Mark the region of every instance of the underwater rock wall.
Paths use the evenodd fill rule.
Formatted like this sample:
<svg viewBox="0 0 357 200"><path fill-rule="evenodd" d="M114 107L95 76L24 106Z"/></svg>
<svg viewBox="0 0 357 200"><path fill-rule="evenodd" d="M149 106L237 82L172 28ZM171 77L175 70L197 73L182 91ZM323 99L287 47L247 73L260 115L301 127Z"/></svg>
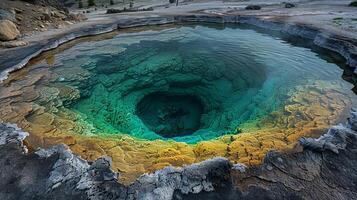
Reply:
<svg viewBox="0 0 357 200"><path fill-rule="evenodd" d="M300 140L301 148L298 152L269 152L261 166L247 167L241 164L231 165L226 159L216 158L181 168L168 167L151 174L145 174L129 186L120 185L117 181L118 174L111 170L111 160L107 157L102 157L90 163L73 154L65 145L59 145L46 149L41 149L34 153L27 154L24 148L23 141L25 133L15 126L7 124L0 124L0 141L7 141L0 144L1 168L0 199L132 199L233 199L313 199L317 197L324 199L356 199L357 194L356 183L357 179L356 174L357 155L355 151L357 147L357 111L352 110L348 125L340 125L332 127L326 134L317 139L304 138Z"/></svg>
<svg viewBox="0 0 357 200"><path fill-rule="evenodd" d="M64 84L78 88L82 98L74 101L74 105L70 105L68 109L75 109L87 115L96 127L102 128L101 132L108 132L119 131L138 138L152 140L170 138L176 141L194 143L204 140L213 139L228 132L234 133L243 109L235 107L231 104L244 106L249 92L253 93L261 87L266 79L266 68L259 63L253 61L249 62L243 58L236 62L228 60L223 55L215 56L214 53L219 53L218 46L213 39L209 40L211 46L216 46L217 51L213 51L207 43L187 38L188 42L180 40L181 35L176 36L175 33L168 33L164 30L153 37L146 38L144 32L142 37L134 36L138 44L125 45L123 52L109 54L103 53L98 49L94 55L95 59L91 59L80 54L75 57L76 59L66 58L62 62L59 58L53 67L62 66L53 70L63 81L51 80L55 84ZM89 77L82 77L86 80L76 80L66 75L76 73L72 68L80 66L83 73L87 73ZM96 43L107 48L123 48L121 43L115 45ZM194 34L191 28L177 30L183 35ZM162 35L169 35L165 37L177 37L172 40L159 41ZM79 51L93 52L85 47L81 47ZM83 59L82 63L70 64L75 60ZM116 38L111 42L116 42L127 39ZM61 57L71 57L65 52ZM152 42L149 38L155 38Z"/></svg>

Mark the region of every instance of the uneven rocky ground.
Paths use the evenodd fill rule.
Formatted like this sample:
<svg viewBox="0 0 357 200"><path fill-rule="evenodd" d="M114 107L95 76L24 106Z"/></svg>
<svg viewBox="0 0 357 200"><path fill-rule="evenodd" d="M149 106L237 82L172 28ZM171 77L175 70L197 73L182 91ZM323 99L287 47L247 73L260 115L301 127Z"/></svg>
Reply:
<svg viewBox="0 0 357 200"><path fill-rule="evenodd" d="M67 146L59 145L46 149L41 149L33 153L28 154L22 140L28 135L14 125L6 124L0 124L0 169L0 199L7 199L332 199L357 199L357 171L355 167L357 163L357 110L352 110L348 124L334 126L324 135L317 139L302 138L295 152L270 152L266 157L262 165L248 168L241 164L232 165L229 161L223 158L216 158L181 168L168 167L151 174L145 174L132 184L127 187L116 182L119 175L110 169L111 161L109 157L102 157L90 163L71 153Z"/></svg>
<svg viewBox="0 0 357 200"><path fill-rule="evenodd" d="M13 1L9 0L4 0L0 2L0 13L9 13L7 19L14 22L23 36L32 34L36 34L36 32L43 31L54 28L59 28L75 23L78 19L75 15L68 12L67 8L63 6L60 2L56 1L21 1L17 0Z"/></svg>
<svg viewBox="0 0 357 200"><path fill-rule="evenodd" d="M0 36L3 32L7 32L13 36L9 38L0 38L0 47L8 47L24 46L29 43L20 39L26 36L36 34L42 31L46 31L49 29L56 29L64 27L85 19L84 15L78 14L73 14L69 13L67 9L61 2L54 0L50 0L34 1L30 0L26 1L14 0L16 1L8 0L2 0L0 3L0 22L7 20L14 24L16 30L18 28L18 33L11 31L8 27L0 25ZM19 40L12 41L17 38Z"/></svg>

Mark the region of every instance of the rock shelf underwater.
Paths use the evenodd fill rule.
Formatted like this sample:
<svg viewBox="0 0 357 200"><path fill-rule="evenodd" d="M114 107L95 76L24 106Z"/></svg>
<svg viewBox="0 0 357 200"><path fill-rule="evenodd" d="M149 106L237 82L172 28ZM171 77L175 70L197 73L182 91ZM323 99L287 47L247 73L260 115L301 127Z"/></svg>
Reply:
<svg viewBox="0 0 357 200"><path fill-rule="evenodd" d="M284 39L284 35L271 35L242 25L228 26L188 25L184 26L165 26L158 28L140 28L134 32L113 33L80 42L71 43L66 47L44 53L26 67L9 75L0 88L0 121L15 123L30 134L26 141L31 148L46 147L60 143L68 144L72 151L91 161L105 154L113 158L113 168L122 174L122 181L127 182L134 180L140 174L162 168L169 165L180 166L197 162L217 156L228 157L231 161L252 165L260 163L268 151L274 149L280 150L292 148L301 136L317 136L329 127L345 118L349 110L356 102L355 94L351 91L352 85L339 78L343 72L334 62L341 62L331 54L323 54L304 47L295 46Z"/></svg>

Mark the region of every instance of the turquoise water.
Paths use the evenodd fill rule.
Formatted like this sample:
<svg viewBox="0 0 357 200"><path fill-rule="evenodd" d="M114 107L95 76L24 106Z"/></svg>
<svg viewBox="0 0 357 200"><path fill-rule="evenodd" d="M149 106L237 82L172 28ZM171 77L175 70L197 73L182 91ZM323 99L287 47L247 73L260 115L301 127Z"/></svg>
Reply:
<svg viewBox="0 0 357 200"><path fill-rule="evenodd" d="M110 39L81 43L57 55L56 63L52 69L58 79L52 84L63 84L77 88L80 92L80 98L70 102L65 106L80 114L93 128L92 134L128 134L137 138L152 140L157 139L170 139L191 143L217 138L222 135L239 133L246 123L257 122L273 112L282 111L286 103L298 88L308 85L317 85L315 89L322 91L333 86L345 94L346 98L355 99L351 85L340 78L343 70L330 61L340 61L326 54L322 56L308 48L295 46L287 42L285 34L270 34L243 26L234 26L220 27L201 25L171 27L131 33L121 33Z"/></svg>

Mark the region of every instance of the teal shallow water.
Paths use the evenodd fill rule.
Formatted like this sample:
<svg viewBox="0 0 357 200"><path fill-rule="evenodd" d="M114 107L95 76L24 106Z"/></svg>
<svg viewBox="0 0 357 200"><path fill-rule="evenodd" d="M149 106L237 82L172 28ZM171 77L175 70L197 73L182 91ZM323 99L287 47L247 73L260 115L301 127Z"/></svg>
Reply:
<svg viewBox="0 0 357 200"><path fill-rule="evenodd" d="M307 86L315 85L312 89L324 92L327 88L337 90L353 102L357 100L351 90L352 84L340 79L343 70L331 61L341 61L327 54L313 51L302 44L296 46L296 42L308 42L303 40L288 39L295 41L294 45L288 43L285 35L271 34L241 26L218 27L201 25L192 25L129 33L119 34L111 39L81 43L57 55L56 64L51 69L59 78L52 84L62 84L78 88L81 97L65 106L80 114L93 128L90 134L128 134L137 138L152 140L157 139L170 139L191 143L217 138L222 135L238 133L274 112L283 112L286 104L296 92ZM260 129L265 127L254 127Z"/></svg>

